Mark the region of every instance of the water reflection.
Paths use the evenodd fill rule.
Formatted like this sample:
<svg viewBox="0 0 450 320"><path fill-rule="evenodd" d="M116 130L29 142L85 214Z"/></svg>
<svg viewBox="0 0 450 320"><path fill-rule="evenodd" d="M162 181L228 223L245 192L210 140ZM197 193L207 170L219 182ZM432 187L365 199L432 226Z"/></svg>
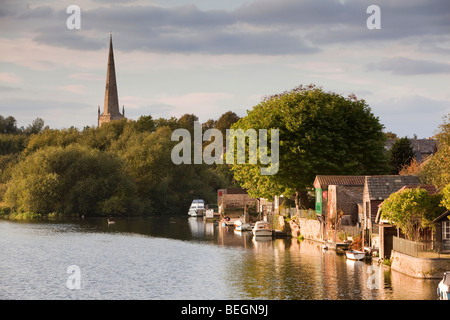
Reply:
<svg viewBox="0 0 450 320"><path fill-rule="evenodd" d="M283 239L254 238L250 231L238 232L231 227L223 227L220 223L193 217L154 217L150 218L116 219L116 224L108 225L106 219L86 219L78 221L64 221L20 223L0 221L0 251L2 255L0 262L0 286L5 297L24 296L41 298L42 291L47 294L50 289L37 286L35 292L27 281L29 274L39 274L38 262L41 270L62 270L62 280L66 280L65 269L69 264L80 263L86 280L84 290L78 293L55 290L54 298L71 298L75 295L84 299L98 298L169 299L339 299L365 300L372 299L435 299L438 280L415 279L366 262L347 260L345 256L330 250L323 250L321 243L290 238ZM54 274L47 274L49 283L56 282ZM204 279L208 279L208 287L204 285ZM107 282L114 278L113 286ZM16 274L11 270L20 270Z"/></svg>

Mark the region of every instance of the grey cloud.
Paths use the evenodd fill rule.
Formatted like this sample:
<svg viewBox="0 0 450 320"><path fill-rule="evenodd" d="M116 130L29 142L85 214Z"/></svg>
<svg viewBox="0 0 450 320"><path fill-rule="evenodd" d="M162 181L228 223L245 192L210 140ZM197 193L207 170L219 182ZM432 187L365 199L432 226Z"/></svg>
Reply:
<svg viewBox="0 0 450 320"><path fill-rule="evenodd" d="M314 0L256 0L232 10L202 10L194 5L189 5L166 7L152 5L140 6L111 4L111 6L90 10L82 10L82 30L70 31L65 28L65 22L68 16L64 10L56 10L43 6L16 14L20 19L19 29L31 28L39 33L34 40L60 46L89 50L95 50L108 46L104 38L92 38L93 34L107 34L111 31L123 39L122 50L142 50L158 52L172 52L226 54L259 54L276 55L297 53L302 54L310 54L319 51L321 47L331 43L367 42L405 39L421 36L448 36L450 28L450 2L446 0L430 0L426 2L418 0L384 2L380 4L382 29L374 31L366 29L366 21L369 16L366 12L367 6L374 4L372 0L349 0L345 1L331 0L318 1ZM36 28L35 21L40 18L42 23Z"/></svg>
<svg viewBox="0 0 450 320"><path fill-rule="evenodd" d="M421 60L415 60L403 57L396 57L392 58L386 58L382 59L379 63L375 63L367 65L368 70L374 70L389 71L394 74L406 76L413 75L436 74L443 74L450 73L450 64L431 61Z"/></svg>
<svg viewBox="0 0 450 320"><path fill-rule="evenodd" d="M13 87L8 86L0 85L0 92L7 92L21 90L21 88Z"/></svg>

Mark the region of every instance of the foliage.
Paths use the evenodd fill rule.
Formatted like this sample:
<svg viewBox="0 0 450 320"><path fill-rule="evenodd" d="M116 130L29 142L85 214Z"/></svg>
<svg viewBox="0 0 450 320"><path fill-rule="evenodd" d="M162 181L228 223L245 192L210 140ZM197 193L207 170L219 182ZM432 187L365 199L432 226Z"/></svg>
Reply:
<svg viewBox="0 0 450 320"><path fill-rule="evenodd" d="M0 155L7 155L19 153L24 150L27 144L29 137L25 135L21 134L0 134Z"/></svg>
<svg viewBox="0 0 450 320"><path fill-rule="evenodd" d="M448 210L450 210L450 184L447 184L443 190L442 191L442 196L441 205L445 207Z"/></svg>
<svg viewBox="0 0 450 320"><path fill-rule="evenodd" d="M444 123L440 125L440 131L436 134L434 138L438 141L438 151L423 165L423 169L421 173L421 179L428 184L432 184L437 186L442 187L450 183L450 114L444 117Z"/></svg>
<svg viewBox="0 0 450 320"><path fill-rule="evenodd" d="M0 134L15 134L19 132L20 131L18 127L17 126L17 122L15 118L11 116L6 117L6 118L1 115L0 116Z"/></svg>
<svg viewBox="0 0 450 320"><path fill-rule="evenodd" d="M406 136L405 138L398 139L394 142L389 153L390 155L390 164L392 168L391 174L398 174L404 166L409 165L414 158L414 154L413 149L409 140Z"/></svg>
<svg viewBox="0 0 450 320"><path fill-rule="evenodd" d="M75 128L61 129L42 128L43 121L36 121L28 127L37 129L36 133L25 134L23 129L13 134L9 132L0 135L0 203L6 204L11 217L28 218L36 215L73 214L96 215L185 214L193 198L202 198L211 204L216 202L216 190L229 186L232 179L226 165L215 166L199 165L174 165L171 159L171 153L174 143L171 139L172 130L182 127L192 129L194 121L199 120L195 115L187 114L178 119L174 118L154 120L151 116L142 116L136 121L124 119L106 123L99 128L86 127L81 131ZM211 120L210 124L215 125L216 121Z"/></svg>
<svg viewBox="0 0 450 320"><path fill-rule="evenodd" d="M246 188L251 196L271 199L273 195L282 194L288 196L296 193L301 206L308 208L306 192L311 186L317 174L328 175L340 174L345 175L380 174L386 173L387 167L387 158L384 147L386 138L378 118L373 115L364 100L358 100L354 96L347 98L335 93L329 93L312 85L307 87L300 86L288 92L268 97L248 111L247 116L241 119L233 125L232 129L279 129L280 148L279 153L279 172L275 175L262 176L259 172L261 164L253 165L249 164L233 166L234 176L244 188Z"/></svg>
<svg viewBox="0 0 450 320"><path fill-rule="evenodd" d="M430 195L425 189L418 187L420 188L408 188L391 194L383 203L381 207L381 218L386 219L391 223L400 228L401 230L409 240L417 241L420 240L421 231L425 228L429 227L434 228L432 221L441 214L442 214L445 209L439 204L443 195L439 194L434 194Z"/></svg>
<svg viewBox="0 0 450 320"><path fill-rule="evenodd" d="M46 215L53 212L58 212L66 214L75 213L89 215L114 215L123 214L131 209L131 204L135 191L134 183L126 174L123 169L123 163L118 157L110 153L78 145L72 145L65 147L45 147L29 155L14 168L4 199L7 204L17 212L31 212ZM115 206L111 206L110 201L114 201Z"/></svg>
<svg viewBox="0 0 450 320"><path fill-rule="evenodd" d="M401 175L414 175L421 176L424 164L419 162L414 158L413 158L408 165L403 166L399 172L398 174Z"/></svg>

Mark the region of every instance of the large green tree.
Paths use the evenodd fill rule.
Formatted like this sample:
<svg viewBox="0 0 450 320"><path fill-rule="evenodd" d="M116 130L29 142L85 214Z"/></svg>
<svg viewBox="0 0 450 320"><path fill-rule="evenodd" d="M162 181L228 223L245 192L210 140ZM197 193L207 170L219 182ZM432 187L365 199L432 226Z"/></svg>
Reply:
<svg viewBox="0 0 450 320"><path fill-rule="evenodd" d="M290 91L265 98L234 125L232 129L269 129L274 128L279 130L279 171L274 175L261 175L259 170L262 164L233 164L234 176L252 196L270 198L274 195L296 195L297 207L308 207L307 191L311 188L316 175L349 175L382 174L387 172L387 156L385 150L385 136L383 132L383 126L373 114L364 100L359 100L354 96L344 97L336 93L327 92L311 84L306 87L300 86Z"/></svg>
<svg viewBox="0 0 450 320"><path fill-rule="evenodd" d="M413 149L409 140L406 136L405 138L398 139L394 142L390 150L390 156L391 174L397 174L401 171L403 167L408 166L414 158L414 154Z"/></svg>

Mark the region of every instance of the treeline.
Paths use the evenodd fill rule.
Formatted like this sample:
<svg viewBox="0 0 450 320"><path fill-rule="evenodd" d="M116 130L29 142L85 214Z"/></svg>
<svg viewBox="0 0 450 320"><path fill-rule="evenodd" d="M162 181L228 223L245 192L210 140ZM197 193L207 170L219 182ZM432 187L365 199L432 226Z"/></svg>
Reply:
<svg viewBox="0 0 450 320"><path fill-rule="evenodd" d="M39 126L35 126L36 132L30 133L12 126L0 135L0 201L3 212L19 214L29 213L43 215L51 214L97 216L170 214L185 214L193 198L202 198L211 203L217 203L216 190L233 184L232 175L227 165L174 165L171 159L171 150L177 142L171 141L171 132L178 128L193 130L194 122L199 120L194 114L186 114L179 118L154 119L150 116L141 116L137 121L124 119L105 124L100 128L86 127L82 130L72 128L60 130L44 127L43 120ZM240 118L234 112L227 112L217 120L210 120L203 124L203 129L216 128L224 131ZM0 120L8 119L9 123L14 122L11 116Z"/></svg>

